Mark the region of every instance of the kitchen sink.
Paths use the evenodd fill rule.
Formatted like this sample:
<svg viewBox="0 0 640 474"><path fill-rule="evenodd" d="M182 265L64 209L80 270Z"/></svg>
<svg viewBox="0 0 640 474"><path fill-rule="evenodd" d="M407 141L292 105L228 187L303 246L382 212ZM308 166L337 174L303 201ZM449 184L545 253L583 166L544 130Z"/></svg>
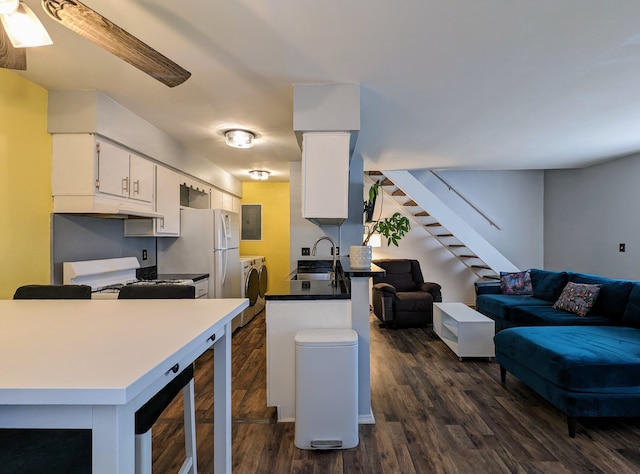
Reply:
<svg viewBox="0 0 640 474"><path fill-rule="evenodd" d="M325 272L321 273L294 273L288 280L303 280L307 281L316 280L331 280L332 272Z"/></svg>

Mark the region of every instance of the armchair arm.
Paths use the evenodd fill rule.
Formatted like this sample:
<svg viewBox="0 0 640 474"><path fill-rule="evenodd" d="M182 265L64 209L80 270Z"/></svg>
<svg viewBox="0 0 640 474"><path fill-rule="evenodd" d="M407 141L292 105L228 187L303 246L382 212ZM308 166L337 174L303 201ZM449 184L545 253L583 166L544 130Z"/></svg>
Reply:
<svg viewBox="0 0 640 474"><path fill-rule="evenodd" d="M425 282L420 285L420 290L427 292L431 294L434 302L442 302L441 287L438 283L432 282Z"/></svg>
<svg viewBox="0 0 640 474"><path fill-rule="evenodd" d="M373 287L372 287L374 291L379 291L389 295L395 295L396 293L396 288L391 285L387 283L378 283L373 285Z"/></svg>
<svg viewBox="0 0 640 474"><path fill-rule="evenodd" d="M474 284L476 295L487 294L500 294L501 290L500 281L481 281Z"/></svg>

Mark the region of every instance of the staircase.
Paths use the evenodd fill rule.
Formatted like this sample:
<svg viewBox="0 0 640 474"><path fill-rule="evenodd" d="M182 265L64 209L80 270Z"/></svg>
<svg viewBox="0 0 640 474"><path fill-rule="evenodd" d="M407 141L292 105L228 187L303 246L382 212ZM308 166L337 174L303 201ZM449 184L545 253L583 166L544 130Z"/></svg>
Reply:
<svg viewBox="0 0 640 474"><path fill-rule="evenodd" d="M499 279L499 271L516 272L520 270L496 249L470 226L453 212L450 208L407 171L370 171L365 173L369 179L369 185L380 179L380 191L393 200L406 211L405 213L413 217L413 222L434 238L456 258L466 266L482 280Z"/></svg>

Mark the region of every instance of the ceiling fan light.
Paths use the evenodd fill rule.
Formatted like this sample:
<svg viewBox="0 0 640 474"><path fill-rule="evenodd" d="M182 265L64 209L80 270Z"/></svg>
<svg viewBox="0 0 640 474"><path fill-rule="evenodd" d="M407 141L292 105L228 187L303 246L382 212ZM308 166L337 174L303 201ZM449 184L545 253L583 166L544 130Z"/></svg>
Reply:
<svg viewBox="0 0 640 474"><path fill-rule="evenodd" d="M270 174L268 171L262 170L253 170L249 172L251 178L255 180L266 180L268 179Z"/></svg>
<svg viewBox="0 0 640 474"><path fill-rule="evenodd" d="M9 14L15 12L19 4L19 0L0 0L0 15L4 15Z"/></svg>
<svg viewBox="0 0 640 474"><path fill-rule="evenodd" d="M256 136L251 132L245 130L237 129L229 130L225 132L226 141L227 145L237 148L249 148L253 146L253 140Z"/></svg>
<svg viewBox="0 0 640 474"><path fill-rule="evenodd" d="M21 2L13 13L0 15L0 19L5 30L12 44L16 48L20 48L50 45L53 43L46 30L38 18L28 6Z"/></svg>

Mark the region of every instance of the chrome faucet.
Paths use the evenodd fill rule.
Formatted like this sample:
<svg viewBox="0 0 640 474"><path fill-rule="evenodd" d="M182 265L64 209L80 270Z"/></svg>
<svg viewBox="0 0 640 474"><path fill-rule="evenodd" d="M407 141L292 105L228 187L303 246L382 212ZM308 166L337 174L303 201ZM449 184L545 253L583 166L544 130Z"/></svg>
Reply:
<svg viewBox="0 0 640 474"><path fill-rule="evenodd" d="M316 256L317 250L317 244L323 240L327 240L331 243L332 247L332 273L331 278L335 283L336 275L336 247L335 243L329 236L324 236L316 240L317 241L313 245L311 253L312 256Z"/></svg>

